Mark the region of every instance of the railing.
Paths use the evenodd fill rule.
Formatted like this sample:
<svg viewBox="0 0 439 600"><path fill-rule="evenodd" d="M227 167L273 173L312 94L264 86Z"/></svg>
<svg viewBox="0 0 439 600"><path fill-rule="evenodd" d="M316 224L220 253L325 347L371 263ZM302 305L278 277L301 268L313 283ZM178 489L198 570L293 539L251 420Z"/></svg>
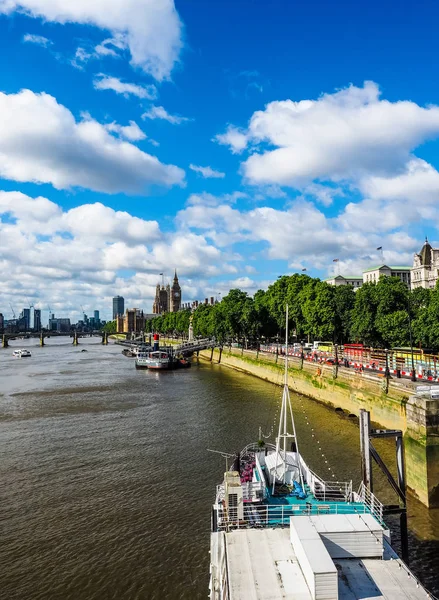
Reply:
<svg viewBox="0 0 439 600"><path fill-rule="evenodd" d="M354 492L352 495L354 502L361 502L367 507L369 512L383 525L383 505L371 491L362 482L357 493Z"/></svg>
<svg viewBox="0 0 439 600"><path fill-rule="evenodd" d="M352 491L352 481L335 481L327 482L323 480L301 461L302 471L305 479L313 494L317 499L325 501L344 498L342 499L346 502L351 501Z"/></svg>
<svg viewBox="0 0 439 600"><path fill-rule="evenodd" d="M356 506L348 503L331 503L331 504L319 503L301 502L289 505L280 505L276 506L268 505L244 505L242 508L242 518L236 519L236 508L231 515L224 506L217 506L217 527L218 531L222 531L232 528L245 528L287 526L289 525L290 517L299 515L314 516L325 514L367 514L371 512L368 506L364 504L360 504Z"/></svg>

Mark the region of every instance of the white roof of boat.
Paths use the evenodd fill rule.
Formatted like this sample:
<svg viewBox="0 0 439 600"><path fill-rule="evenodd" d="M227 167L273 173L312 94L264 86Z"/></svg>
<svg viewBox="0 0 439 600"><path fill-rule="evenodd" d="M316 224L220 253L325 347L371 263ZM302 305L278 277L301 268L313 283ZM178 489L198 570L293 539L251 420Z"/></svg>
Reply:
<svg viewBox="0 0 439 600"><path fill-rule="evenodd" d="M365 513L359 514L346 514L320 515L305 517L306 521L310 520L318 533L340 533L349 532L372 531L374 532L383 531L384 529L371 514ZM297 528L297 523L300 517L295 517L295 523Z"/></svg>
<svg viewBox="0 0 439 600"><path fill-rule="evenodd" d="M224 534L228 567L230 600L312 600L312 596L307 585L290 540L290 528L272 528L235 530ZM385 552L384 560L378 559L335 559L331 561L337 567L339 600L425 600L427 591L421 586L417 587L415 579L408 576L404 566L400 568L400 560L389 560L390 552ZM325 520L333 514L310 518ZM316 526L334 528L321 522ZM317 554L314 561L320 560ZM357 530L362 530L361 524Z"/></svg>

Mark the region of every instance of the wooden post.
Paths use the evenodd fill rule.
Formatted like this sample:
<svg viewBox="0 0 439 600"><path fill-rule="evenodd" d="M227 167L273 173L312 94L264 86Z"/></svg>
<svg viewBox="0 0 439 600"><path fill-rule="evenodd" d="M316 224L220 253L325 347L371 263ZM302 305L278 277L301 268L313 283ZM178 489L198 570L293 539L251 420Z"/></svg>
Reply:
<svg viewBox="0 0 439 600"><path fill-rule="evenodd" d="M212 362L214 349L212 346L211 351L210 361Z"/></svg>
<svg viewBox="0 0 439 600"><path fill-rule="evenodd" d="M223 350L222 346L220 346L219 351L219 357L218 364L222 363L221 362L222 350Z"/></svg>
<svg viewBox="0 0 439 600"><path fill-rule="evenodd" d="M42 331L40 334L40 346L43 347L44 347L45 344L44 339L44 335Z"/></svg>

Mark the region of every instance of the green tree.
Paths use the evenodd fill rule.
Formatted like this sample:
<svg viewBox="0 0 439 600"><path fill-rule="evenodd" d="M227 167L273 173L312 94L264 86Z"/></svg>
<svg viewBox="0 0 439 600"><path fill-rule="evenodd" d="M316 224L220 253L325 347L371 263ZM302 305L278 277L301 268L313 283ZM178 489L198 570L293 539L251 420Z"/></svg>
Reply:
<svg viewBox="0 0 439 600"><path fill-rule="evenodd" d="M375 296L377 301L376 310L375 327L379 337L379 344L386 347L391 347L404 346L408 345L409 337L408 296L409 292L406 285L398 277L381 277L376 285Z"/></svg>
<svg viewBox="0 0 439 600"><path fill-rule="evenodd" d="M107 322L102 328L102 331L111 334L113 334L117 332L116 324L116 320L115 320Z"/></svg>
<svg viewBox="0 0 439 600"><path fill-rule="evenodd" d="M375 322L377 307L376 288L375 283L367 282L360 287L355 294L355 300L351 315L351 341L361 342L368 346L375 346L380 340L379 334L376 329Z"/></svg>
<svg viewBox="0 0 439 600"><path fill-rule="evenodd" d="M334 341L340 344L347 342L351 339L352 316L352 312L355 302L355 292L352 286L348 285L344 285L342 286L335 286L334 291L335 313L335 330Z"/></svg>
<svg viewBox="0 0 439 600"><path fill-rule="evenodd" d="M302 304L302 312L304 320L304 332L315 339L327 341L328 340L333 340L335 332L335 287L319 280L312 280L313 283L309 282L302 290L299 294L299 298Z"/></svg>

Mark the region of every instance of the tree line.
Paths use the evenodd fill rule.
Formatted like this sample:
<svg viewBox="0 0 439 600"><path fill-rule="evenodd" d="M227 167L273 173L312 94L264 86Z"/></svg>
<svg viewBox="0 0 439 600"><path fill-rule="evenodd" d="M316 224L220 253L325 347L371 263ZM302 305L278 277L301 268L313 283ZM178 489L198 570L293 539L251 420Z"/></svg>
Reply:
<svg viewBox="0 0 439 600"><path fill-rule="evenodd" d="M330 341L340 344L355 342L374 347L405 347L410 345L411 338L414 345L439 351L439 286L431 290L420 288L410 291L400 279L395 277L381 277L377 283L365 283L356 291L350 286L333 286L303 273L280 277L265 290L258 290L253 297L239 289L232 289L217 305L202 304L191 314L195 336L215 337L220 341L260 341L284 336L286 303L289 307L289 319L290 341ZM167 313L148 321L147 330L170 335L187 336L191 311L183 310L176 313Z"/></svg>

